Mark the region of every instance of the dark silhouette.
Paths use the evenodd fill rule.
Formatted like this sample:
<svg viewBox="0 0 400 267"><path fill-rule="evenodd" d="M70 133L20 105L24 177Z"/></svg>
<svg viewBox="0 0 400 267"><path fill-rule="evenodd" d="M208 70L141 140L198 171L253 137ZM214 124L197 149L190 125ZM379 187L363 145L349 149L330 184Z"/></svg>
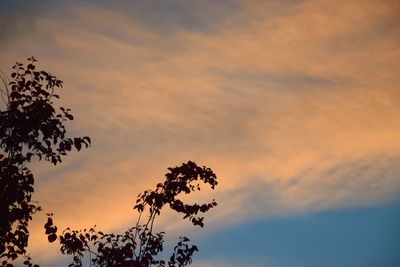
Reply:
<svg viewBox="0 0 400 267"><path fill-rule="evenodd" d="M36 70L36 58L30 57L27 65L16 63L11 74L11 80L4 75L1 77L5 88L1 92L1 96L5 106L5 110L0 110L0 259L3 266L12 266L9 261L25 255L29 236L28 225L34 213L41 210L37 203L31 199L34 191L34 177L27 165L34 159L49 161L55 165L62 162L62 157L74 148L79 151L83 145L88 147L91 141L89 137L79 137L71 138L67 137L64 123L69 120L74 120L70 110L60 107L60 112L56 110L53 100L60 97L55 92L62 87L62 81L45 71ZM32 264L27 257L26 265Z"/></svg>
<svg viewBox="0 0 400 267"><path fill-rule="evenodd" d="M34 177L27 166L33 158L49 161L55 165L62 162L62 158L74 148L79 151L83 146L90 147L91 141L88 136L71 138L67 137L64 122L74 119L69 109L59 108L61 112L57 112L52 101L59 96L54 92L62 87L62 81L45 71L37 71L35 66L36 58L30 57L27 66L17 62L9 80L5 75L1 77L4 85L1 95L6 108L0 111L0 261L3 266L13 266L10 262L21 256L25 257L24 264L30 267L39 267L31 262L26 250L29 236L28 225L34 213L42 210L38 203L31 200L34 189ZM214 201L203 204L187 204L177 197L182 193L188 194L200 190L200 182L208 184L213 190L217 184L216 174L209 168L199 166L190 160L178 167L169 168L163 183L159 183L153 191L148 190L139 195L134 207L139 213L136 225L121 234L106 234L93 228L80 230L65 229L61 234L57 234L57 228L53 222L53 214L48 214L47 222L44 226L49 242L59 241L61 253L73 256L72 262L69 266L82 266L83 255L89 254L91 266L117 266L144 267L157 266L182 267L191 264L193 253L199 249L194 245L190 245L188 237L181 237L174 249L168 261L155 258L163 249L165 232L153 232L155 218L160 215L162 208L166 205L177 212L183 214L183 219L188 219L193 225L204 226L203 219L198 213L204 213L218 204Z"/></svg>
<svg viewBox="0 0 400 267"><path fill-rule="evenodd" d="M139 213L136 225L121 234L106 234L93 228L81 230L72 230L68 228L61 233L58 237L61 247L61 253L73 255L73 261L69 266L82 266L82 258L86 252L90 255L92 266L136 266L141 267L158 266L181 267L189 265L192 261L192 254L199 249L194 245L190 245L188 237L181 237L176 246L168 262L155 258L163 250L164 232L153 232L155 218L160 215L162 208L166 205L177 212L183 214L193 225L204 226L203 219L198 213L204 213L218 204L214 201L203 204L186 204L177 197L182 193L188 194L200 189L200 180L214 189L217 184L216 176L210 168L201 167L190 161L178 167L170 168L163 183L159 183L153 191L148 190L139 195L134 207ZM45 228L49 241L54 242L57 238L57 228L54 224L50 213ZM147 217L141 222L146 213Z"/></svg>

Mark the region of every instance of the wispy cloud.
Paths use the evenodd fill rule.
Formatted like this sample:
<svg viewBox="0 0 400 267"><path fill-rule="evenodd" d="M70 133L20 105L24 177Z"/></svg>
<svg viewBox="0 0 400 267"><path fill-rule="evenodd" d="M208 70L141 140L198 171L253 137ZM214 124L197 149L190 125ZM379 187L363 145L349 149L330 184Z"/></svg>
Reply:
<svg viewBox="0 0 400 267"><path fill-rule="evenodd" d="M54 211L59 224L80 227L96 223L107 229L118 229L132 222L131 206L137 194L161 180L167 167L192 159L215 169L221 182L217 193L207 193L204 197L216 197L220 205L210 219L218 228L221 223L235 222L256 216L272 216L391 200L399 193L400 155L400 94L399 5L396 1L364 2L349 1L340 4L330 1L288 1L269 3L262 1L236 2L223 4L174 2L173 6L139 3L128 7L81 6L75 1L63 10L54 9L54 13L32 17L28 33L18 26L0 53L1 69L30 55L38 56L40 65L58 75L65 83L61 101L63 105L71 107L77 119L71 127L74 134L87 134L93 138L93 148L72 156L61 166L52 169L41 164L35 167L38 185L36 198L49 210ZM41 236L40 222L36 222L31 244L35 250L46 249ZM130 8L136 12L126 12Z"/></svg>

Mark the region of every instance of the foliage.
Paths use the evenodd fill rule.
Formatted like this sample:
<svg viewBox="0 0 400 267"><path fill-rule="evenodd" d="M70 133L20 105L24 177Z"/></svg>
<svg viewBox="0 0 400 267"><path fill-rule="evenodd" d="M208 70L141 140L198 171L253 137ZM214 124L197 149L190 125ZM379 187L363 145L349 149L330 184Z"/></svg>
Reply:
<svg viewBox="0 0 400 267"><path fill-rule="evenodd" d="M7 261L14 260L21 255L25 255L29 237L28 224L34 213L41 210L37 203L32 200L32 195L34 191L34 177L27 165L33 158L48 161L55 165L62 162L62 157L74 148L80 151L83 145L88 147L91 141L89 137L80 137L70 138L66 136L65 122L73 119L70 109L60 108L60 112L56 111L53 100L60 97L54 92L62 87L62 81L45 71L38 71L35 66L36 58L30 57L27 66L21 63L15 63L10 81L5 74L1 77L5 88L1 92L1 96L5 105L5 110L0 110L0 240L0 259L5 266L13 266ZM29 257L24 264L31 265Z"/></svg>
<svg viewBox="0 0 400 267"><path fill-rule="evenodd" d="M124 266L141 267L158 266L181 267L189 265L192 261L192 254L199 249L194 245L190 245L188 237L181 237L174 250L167 264L165 260L160 260L155 257L163 250L164 232L153 232L155 218L160 215L162 208L166 205L177 212L183 214L183 219L188 219L193 225L204 226L203 218L198 214L206 212L218 204L214 201L203 204L187 204L177 197L182 193L188 194L200 189L200 180L214 189L217 184L216 174L208 167L201 167L190 161L178 167L169 168L164 182L157 185L155 190L148 190L139 195L134 207L139 213L138 220L135 226L129 229L122 234L106 234L93 228L81 230L72 230L68 228L61 233L58 237L61 247L61 253L73 256L73 261L70 266L82 266L82 258L86 252L91 256L91 266ZM50 213L45 227L49 242L57 240L57 229L54 224ZM146 211L147 217L142 224L141 220Z"/></svg>
<svg viewBox="0 0 400 267"><path fill-rule="evenodd" d="M0 259L2 266L13 266L10 262L21 256L25 257L24 264L30 267L39 267L32 264L26 250L29 237L28 225L35 213L42 210L32 198L34 190L34 177L27 165L34 159L48 161L55 165L62 162L63 157L73 149L80 151L83 146L87 147L92 143L89 137L68 138L64 124L73 119L70 109L60 108L57 112L53 100L60 97L55 92L62 87L62 81L45 71L38 71L35 66L36 58L30 57L27 65L16 63L10 79L5 76L0 77L4 84L4 90L0 91L5 106L4 110L0 109ZM82 266L83 255L90 254L90 264L94 266L116 266L147 267L154 266L183 267L191 263L193 254L198 248L194 245L190 245L188 237L181 237L174 249L168 262L156 258L163 250L165 232L153 232L155 218L160 215L163 207L168 206L173 210L183 215L183 219L187 219L194 225L204 227L204 217L200 216L218 204L214 201L202 204L188 204L181 200L178 196L200 190L200 183L208 184L213 190L217 184L216 176L210 168L197 166L194 162L189 161L178 167L170 168L163 183L159 183L154 190L148 190L139 195L134 207L139 213L136 225L121 234L106 234L93 228L81 230L66 229L61 234L57 234L57 228L54 224L52 214L48 214L47 222L44 227L49 242L59 241L62 254L72 255L73 261L69 266Z"/></svg>

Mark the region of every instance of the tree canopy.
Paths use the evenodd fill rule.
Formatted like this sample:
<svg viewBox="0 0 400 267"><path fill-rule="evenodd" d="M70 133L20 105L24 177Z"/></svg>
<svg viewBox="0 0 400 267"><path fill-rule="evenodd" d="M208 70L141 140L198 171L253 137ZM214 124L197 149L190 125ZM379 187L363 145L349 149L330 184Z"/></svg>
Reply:
<svg viewBox="0 0 400 267"><path fill-rule="evenodd" d="M29 168L29 163L34 159L47 161L55 165L61 163L64 156L74 149L78 151L91 145L91 139L87 137L68 137L65 123L74 119L70 109L56 106L54 101L59 98L57 91L62 88L63 82L46 71L36 69L34 57L30 57L26 66L17 62L9 79L5 74L1 76L4 87L0 92L5 108L0 112L0 260L3 266L13 266L11 262L21 256L26 258L24 264L28 266L39 266L32 264L27 252L29 233L28 226L33 214L43 209L32 198L34 190L34 176ZM204 217L200 216L218 204L214 201L202 204L186 204L178 196L200 190L201 183L208 184L213 190L217 184L216 174L209 168L189 161L180 166L169 168L164 182L158 184L154 190L147 190L138 196L134 209L139 213L137 223L122 234L106 234L94 228L79 230L65 229L60 235L53 221L53 214L49 213L46 224L44 226L49 242L59 241L61 252L72 256L72 263L68 266L83 266L83 256L88 253L91 257L90 266L127 266L138 267L159 266L182 267L191 263L193 254L198 248L194 245L189 244L189 238L181 236L168 261L156 258L163 249L165 232L154 232L154 222L164 206L168 206L173 210L183 215L183 219L187 219L194 225L204 227Z"/></svg>
<svg viewBox="0 0 400 267"><path fill-rule="evenodd" d="M181 193L187 194L200 190L201 183L208 184L213 190L217 184L216 174L209 168L199 166L191 160L179 166L167 169L170 171L165 174L165 182L157 184L155 190L147 190L138 196L134 209L139 213L137 223L122 234L106 234L93 228L80 230L72 230L68 228L57 237L57 228L53 223L51 215L45 226L49 241L52 242L58 239L61 246L61 253L71 255L73 259L70 267L83 266L82 259L86 252L90 255L92 266L130 266L139 267L158 266L181 267L189 265L192 261L192 254L198 250L197 246L189 244L190 239L184 236L178 241L168 261L156 258L163 249L165 232L154 232L154 221L161 214L161 210L164 206L168 206L173 210L183 215L183 219L187 219L194 225L204 227L204 217L200 216L218 204L214 201L202 204L187 204L178 198Z"/></svg>
<svg viewBox="0 0 400 267"><path fill-rule="evenodd" d="M14 65L10 80L6 75L2 76L4 87L0 93L6 109L0 111L0 227L0 259L5 259L2 265L7 265L7 260L14 260L19 256L25 254L29 236L28 223L32 219L32 215L41 209L36 202L31 199L34 191L34 177L28 166L33 158L48 161L55 165L62 162L62 158L75 147L79 151L83 145L88 147L91 141L89 137L79 137L71 138L66 135L65 122L74 119L69 109L61 107L57 111L53 101L59 97L56 93L62 86L62 81L53 76L49 72L36 70L35 63L37 59L30 57L26 66L18 62Z"/></svg>

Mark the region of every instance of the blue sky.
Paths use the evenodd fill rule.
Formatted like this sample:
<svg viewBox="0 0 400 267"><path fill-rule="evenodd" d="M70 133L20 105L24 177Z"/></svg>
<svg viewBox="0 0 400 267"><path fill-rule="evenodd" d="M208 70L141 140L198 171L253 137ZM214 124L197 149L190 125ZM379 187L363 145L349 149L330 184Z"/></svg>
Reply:
<svg viewBox="0 0 400 267"><path fill-rule="evenodd" d="M398 251L400 243L398 226L400 222L400 206L398 202L384 205L358 208L339 209L304 215L297 215L265 220L261 219L225 229L200 239L201 252L197 258L206 261L216 261L227 260L233 266L297 266L301 267L328 266L359 267L376 266L398 266L400 262Z"/></svg>
<svg viewBox="0 0 400 267"><path fill-rule="evenodd" d="M182 222L172 213L166 212L159 222L158 227L176 237L182 231L191 233L201 248L195 262L196 267L219 266L279 267L292 266L355 266L388 267L400 265L395 250L398 246L400 175L400 26L398 1L261 1L154 1L48 1L39 2L5 1L0 2L0 70L8 73L15 61L23 61L32 55L39 59L38 67L49 71L64 81L60 104L72 109L75 119L69 126L71 135L89 135L93 141L92 148L78 153L71 153L59 167L34 162L32 168L37 178L35 197L47 211L53 212L59 227L85 228L94 224L106 231L122 231L136 220L131 209L137 194L159 182L168 168L190 160L210 167L218 174L219 186L215 191L207 190L193 197L193 202L216 198L219 206L207 216L205 228L200 231ZM43 231L44 215L37 215L31 225L30 251L42 266L52 266L61 261L57 247L47 243Z"/></svg>

